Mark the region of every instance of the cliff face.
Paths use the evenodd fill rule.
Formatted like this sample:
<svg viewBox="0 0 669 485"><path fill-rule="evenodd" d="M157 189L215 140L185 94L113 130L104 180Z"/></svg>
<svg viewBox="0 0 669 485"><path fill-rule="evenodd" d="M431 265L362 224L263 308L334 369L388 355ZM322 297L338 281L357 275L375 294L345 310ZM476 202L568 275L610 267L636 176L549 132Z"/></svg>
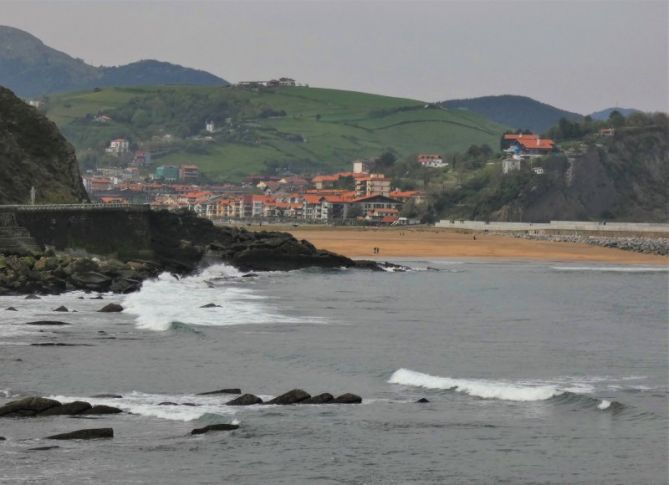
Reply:
<svg viewBox="0 0 669 485"><path fill-rule="evenodd" d="M37 203L70 203L87 202L88 198L82 183L74 149L60 133L55 124L14 95L10 90L0 86L0 204L21 204L30 202L30 188L35 186Z"/></svg>

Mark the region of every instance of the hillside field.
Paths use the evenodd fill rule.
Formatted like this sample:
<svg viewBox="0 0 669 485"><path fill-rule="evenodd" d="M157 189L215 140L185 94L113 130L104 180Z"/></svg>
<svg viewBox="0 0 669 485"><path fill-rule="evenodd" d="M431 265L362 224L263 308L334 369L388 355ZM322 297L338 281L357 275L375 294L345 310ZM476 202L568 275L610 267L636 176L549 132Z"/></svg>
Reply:
<svg viewBox="0 0 669 485"><path fill-rule="evenodd" d="M248 174L265 170L268 162L279 167L300 168L309 172L336 170L349 167L351 160L376 156L389 149L401 158L420 152L452 153L465 151L472 144L487 144L496 149L505 126L490 121L472 112L446 109L414 100L329 89L298 87L247 89L234 87L202 87L162 86L164 87L112 88L50 96L47 102L47 116L55 121L80 154L85 152L102 155L109 140L118 137L127 137L135 148L147 147L155 154L154 163L195 163L208 177L221 181L235 181ZM212 140L202 140L206 120L215 120L217 129ZM114 120L105 124L93 122L92 116L104 113ZM173 135L170 143L155 142L166 135Z"/></svg>

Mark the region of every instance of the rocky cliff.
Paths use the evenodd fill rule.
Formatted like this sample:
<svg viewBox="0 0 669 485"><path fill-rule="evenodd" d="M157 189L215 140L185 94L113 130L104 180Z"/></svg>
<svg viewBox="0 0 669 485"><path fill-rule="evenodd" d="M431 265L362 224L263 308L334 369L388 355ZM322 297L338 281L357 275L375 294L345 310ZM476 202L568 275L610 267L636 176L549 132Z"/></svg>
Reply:
<svg viewBox="0 0 669 485"><path fill-rule="evenodd" d="M37 203L76 203L89 200L82 183L74 149L60 133L55 124L14 95L10 90L0 86L0 204L21 204L30 202L31 187L35 187Z"/></svg>

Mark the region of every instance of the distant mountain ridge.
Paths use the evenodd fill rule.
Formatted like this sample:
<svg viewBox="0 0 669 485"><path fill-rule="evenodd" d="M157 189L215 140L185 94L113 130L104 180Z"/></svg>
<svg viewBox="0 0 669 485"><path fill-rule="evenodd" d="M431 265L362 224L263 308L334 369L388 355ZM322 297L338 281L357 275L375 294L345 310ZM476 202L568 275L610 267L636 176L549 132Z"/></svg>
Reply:
<svg viewBox="0 0 669 485"><path fill-rule="evenodd" d="M223 79L207 72L155 60L143 60L120 66L106 67L95 67L46 45L36 37L22 30L7 26L0 26L0 85L10 88L19 96L34 97L55 93L111 86L135 86L172 84L195 85L225 85L230 84Z"/></svg>
<svg viewBox="0 0 669 485"><path fill-rule="evenodd" d="M511 95L498 95L496 96L488 96L466 99L449 100L438 103L450 109L465 109L481 115L493 121L522 130L528 129L537 133L543 133L558 123L561 118L565 118L571 121L579 121L584 117L580 114L563 110L525 96Z"/></svg>
<svg viewBox="0 0 669 485"><path fill-rule="evenodd" d="M627 117L635 113L641 112L639 110L632 108L611 107L598 111L594 112L589 115L592 119L600 121L608 120L609 117L612 112L617 111L625 117Z"/></svg>

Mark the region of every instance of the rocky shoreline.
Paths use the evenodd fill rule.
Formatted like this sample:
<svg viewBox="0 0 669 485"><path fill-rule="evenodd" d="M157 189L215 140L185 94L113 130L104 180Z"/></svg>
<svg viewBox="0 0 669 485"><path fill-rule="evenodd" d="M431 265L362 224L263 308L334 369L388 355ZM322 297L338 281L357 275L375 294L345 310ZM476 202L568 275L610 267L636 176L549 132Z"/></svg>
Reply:
<svg viewBox="0 0 669 485"><path fill-rule="evenodd" d="M43 242L38 241L46 250L17 253L0 253L0 295L41 294L58 294L68 291L79 290L99 292L130 293L138 290L144 280L154 278L164 271L183 277L192 274L211 264L227 263L245 272L258 271L285 271L310 267L331 268L357 268L380 271L391 264L368 261L356 261L328 251L318 249L306 240L298 240L288 233L263 231L255 232L239 228L214 226L210 221L186 212L153 211L150 215L151 230L150 250L144 259L130 253L99 254L89 250L85 243L79 246L54 249Z"/></svg>
<svg viewBox="0 0 669 485"><path fill-rule="evenodd" d="M514 233L512 237L523 239L558 242L581 243L602 247L618 249L640 253L665 256L669 255L669 238L625 237L603 236L573 235L558 235L536 234ZM498 233L508 235L508 233Z"/></svg>

